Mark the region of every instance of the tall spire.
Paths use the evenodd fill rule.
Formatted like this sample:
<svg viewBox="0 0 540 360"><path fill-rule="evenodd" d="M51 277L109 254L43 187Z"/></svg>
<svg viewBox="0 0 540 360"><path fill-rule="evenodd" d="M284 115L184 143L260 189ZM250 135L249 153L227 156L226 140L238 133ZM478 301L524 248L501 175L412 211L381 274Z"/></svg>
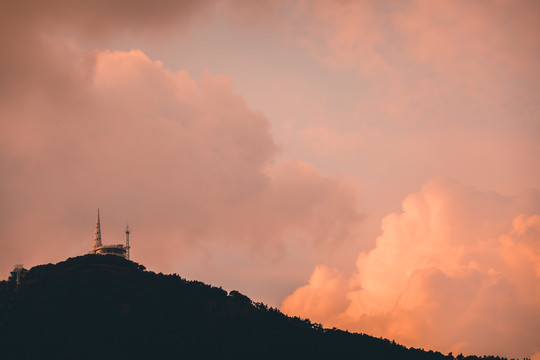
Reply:
<svg viewBox="0 0 540 360"><path fill-rule="evenodd" d="M97 216L97 220L95 234L94 238L93 247L95 249L102 246L101 237L100 218L99 211L99 207L98 209Z"/></svg>

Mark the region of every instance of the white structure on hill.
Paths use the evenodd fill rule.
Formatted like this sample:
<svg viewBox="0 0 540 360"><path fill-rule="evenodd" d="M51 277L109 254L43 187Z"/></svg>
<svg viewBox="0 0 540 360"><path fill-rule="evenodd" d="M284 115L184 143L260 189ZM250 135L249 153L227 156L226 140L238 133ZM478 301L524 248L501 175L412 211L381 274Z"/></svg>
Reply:
<svg viewBox="0 0 540 360"><path fill-rule="evenodd" d="M90 253L93 254L106 255L108 254L120 256L129 260L129 248L130 250L129 241L129 237L130 231L128 226L126 226L126 245L119 244L115 245L103 245L101 239L101 228L100 221L99 208L98 207L97 221L92 251L91 249Z"/></svg>

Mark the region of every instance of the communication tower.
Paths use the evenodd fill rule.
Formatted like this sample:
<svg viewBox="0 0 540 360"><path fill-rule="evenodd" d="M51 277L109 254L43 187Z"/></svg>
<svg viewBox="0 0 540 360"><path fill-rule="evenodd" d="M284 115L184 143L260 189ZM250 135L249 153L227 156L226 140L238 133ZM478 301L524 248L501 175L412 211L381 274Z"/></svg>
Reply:
<svg viewBox="0 0 540 360"><path fill-rule="evenodd" d="M19 285L21 281L22 278L23 266L22 264L16 264L14 267L14 271L16 274L16 284Z"/></svg>
<svg viewBox="0 0 540 360"><path fill-rule="evenodd" d="M130 230L128 225L126 225L126 231L125 229L126 237L126 243L125 247L127 251L127 259L130 260L130 247L129 240Z"/></svg>

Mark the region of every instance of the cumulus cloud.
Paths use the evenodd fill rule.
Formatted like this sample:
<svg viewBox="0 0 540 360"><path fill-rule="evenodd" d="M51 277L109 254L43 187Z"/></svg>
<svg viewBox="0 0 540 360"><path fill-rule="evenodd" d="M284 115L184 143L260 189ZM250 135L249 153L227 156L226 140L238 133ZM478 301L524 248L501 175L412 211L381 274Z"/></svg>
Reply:
<svg viewBox="0 0 540 360"><path fill-rule="evenodd" d="M319 266L315 269L309 283L298 289L283 301L282 310L289 314L300 315L325 324L395 339L408 345L464 353L492 353L510 356L530 356L539 350L540 306L540 204L537 190L513 197L478 191L440 177L425 184L420 192L409 195L403 202L403 211L399 214L390 214L382 220L382 233L377 239L375 248L358 256L355 273L350 278L335 270Z"/></svg>
<svg viewBox="0 0 540 360"><path fill-rule="evenodd" d="M279 150L271 134L269 121L261 112L252 110L241 95L234 93L232 78L204 73L196 80L185 70L173 73L140 51L81 50L74 40L37 27L26 37L33 43L9 44L11 63L2 63L2 71L20 73L5 79L2 87L7 96L0 99L1 122L0 127L1 206L2 272L7 272L12 261L34 264L85 252L90 244L95 208L102 206L104 242L121 241L126 220L133 224L139 239L146 239L133 249L139 260L161 269L165 262L181 259L192 248L214 243L222 243L268 253L277 258L284 250L284 241L297 240L316 245L332 244L353 237L362 218L356 208L356 188L336 177L324 176L312 166L294 159L275 162Z"/></svg>

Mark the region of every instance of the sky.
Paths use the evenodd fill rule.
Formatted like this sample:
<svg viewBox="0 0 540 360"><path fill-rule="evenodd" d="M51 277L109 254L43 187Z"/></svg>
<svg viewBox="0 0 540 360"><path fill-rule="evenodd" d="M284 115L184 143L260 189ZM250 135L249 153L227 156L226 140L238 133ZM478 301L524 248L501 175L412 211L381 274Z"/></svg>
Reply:
<svg viewBox="0 0 540 360"><path fill-rule="evenodd" d="M123 243L126 223L131 227L132 259L157 272L172 273L244 293L251 298L322 324L396 340L405 345L456 353L540 358L540 14L539 2L520 0L286 1L212 0L200 1L83 1L15 2L1 0L0 9L0 273L7 275L15 263L29 267L87 253L92 245L96 214L100 207L103 243Z"/></svg>

